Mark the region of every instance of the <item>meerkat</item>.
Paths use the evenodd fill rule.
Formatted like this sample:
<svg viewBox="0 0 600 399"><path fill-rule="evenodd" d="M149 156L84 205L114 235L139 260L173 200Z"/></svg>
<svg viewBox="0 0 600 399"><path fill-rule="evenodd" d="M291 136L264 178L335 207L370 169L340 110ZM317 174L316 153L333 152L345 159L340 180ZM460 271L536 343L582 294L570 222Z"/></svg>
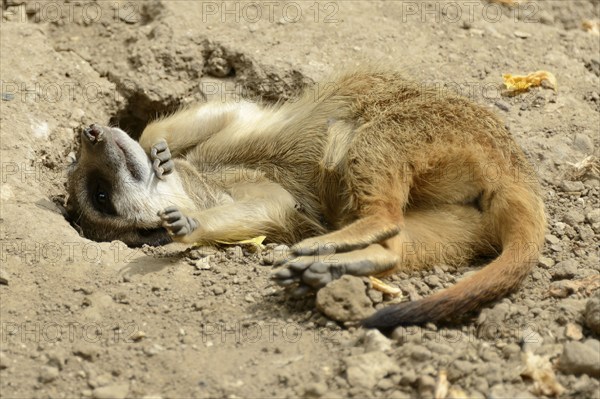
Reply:
<svg viewBox="0 0 600 399"><path fill-rule="evenodd" d="M474 275L428 297L387 307L362 322L365 327L386 330L399 326L439 321L477 308L514 290L537 261L543 242L546 223L539 185L529 162L496 115L467 99L409 81L395 71L364 69L344 73L332 84L318 85L295 101L266 107L249 101L211 102L190 107L148 124L137 143L119 128L93 125L82 132L80 158L70 166L68 210L86 236L96 240L121 240L130 245L235 241L265 235L270 241L291 244L290 255L279 261L273 279L297 296L316 290L342 275L379 276L401 271L415 271L437 264L468 265L480 257L495 258Z"/></svg>

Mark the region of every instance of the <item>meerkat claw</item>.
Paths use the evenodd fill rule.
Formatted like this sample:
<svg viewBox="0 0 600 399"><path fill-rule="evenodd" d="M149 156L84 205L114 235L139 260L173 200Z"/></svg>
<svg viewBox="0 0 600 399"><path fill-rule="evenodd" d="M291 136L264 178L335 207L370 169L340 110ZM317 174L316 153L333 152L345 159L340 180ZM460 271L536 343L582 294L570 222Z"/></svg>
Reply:
<svg viewBox="0 0 600 399"><path fill-rule="evenodd" d="M283 268L283 269L276 271L272 276L272 278L276 280L280 285L285 285L284 282L292 279L297 276L297 274L288 268Z"/></svg>
<svg viewBox="0 0 600 399"><path fill-rule="evenodd" d="M308 293L313 292L313 289L309 286L302 284L298 286L295 289L291 290L290 295L294 298L301 298L307 295Z"/></svg>

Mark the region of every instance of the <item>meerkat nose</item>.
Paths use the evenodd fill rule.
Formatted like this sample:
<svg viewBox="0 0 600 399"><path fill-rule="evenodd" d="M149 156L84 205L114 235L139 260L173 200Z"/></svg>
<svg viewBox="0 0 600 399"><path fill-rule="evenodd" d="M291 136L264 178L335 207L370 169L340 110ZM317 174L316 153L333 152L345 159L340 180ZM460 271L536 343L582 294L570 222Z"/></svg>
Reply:
<svg viewBox="0 0 600 399"><path fill-rule="evenodd" d="M101 141L102 132L102 128L96 124L91 124L89 127L84 129L84 133L93 145L94 144L99 141Z"/></svg>

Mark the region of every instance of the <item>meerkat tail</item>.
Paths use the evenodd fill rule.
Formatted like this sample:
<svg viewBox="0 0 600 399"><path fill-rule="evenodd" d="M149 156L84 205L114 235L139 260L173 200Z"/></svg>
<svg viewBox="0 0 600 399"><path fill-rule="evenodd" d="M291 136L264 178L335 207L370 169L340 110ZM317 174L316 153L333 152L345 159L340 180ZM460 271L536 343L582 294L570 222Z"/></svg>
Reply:
<svg viewBox="0 0 600 399"><path fill-rule="evenodd" d="M487 216L491 218L491 227L497 230L502 243L502 252L497 258L471 277L463 280L451 287L428 297L415 301L398 304L380 310L370 317L362 321L364 328L375 328L385 331L390 331L398 326L415 325L439 321L477 309L482 305L502 297L516 288L536 263L542 246L545 228L545 219L543 203L537 195L525 187L512 187L492 196Z"/></svg>

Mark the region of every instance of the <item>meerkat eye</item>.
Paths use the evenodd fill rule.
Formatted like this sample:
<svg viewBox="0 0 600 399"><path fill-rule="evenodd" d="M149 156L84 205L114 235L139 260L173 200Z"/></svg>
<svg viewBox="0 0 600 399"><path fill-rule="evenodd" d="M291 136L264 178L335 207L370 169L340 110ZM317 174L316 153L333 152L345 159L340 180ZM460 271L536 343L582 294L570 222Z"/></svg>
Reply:
<svg viewBox="0 0 600 399"><path fill-rule="evenodd" d="M98 182L94 187L93 185L91 192L92 202L96 210L102 213L109 215L117 215L116 211L110 199L110 190L106 189L111 187L104 184Z"/></svg>
<svg viewBox="0 0 600 399"><path fill-rule="evenodd" d="M108 194L103 191L100 191L96 193L96 197L99 203L104 204L108 201Z"/></svg>

